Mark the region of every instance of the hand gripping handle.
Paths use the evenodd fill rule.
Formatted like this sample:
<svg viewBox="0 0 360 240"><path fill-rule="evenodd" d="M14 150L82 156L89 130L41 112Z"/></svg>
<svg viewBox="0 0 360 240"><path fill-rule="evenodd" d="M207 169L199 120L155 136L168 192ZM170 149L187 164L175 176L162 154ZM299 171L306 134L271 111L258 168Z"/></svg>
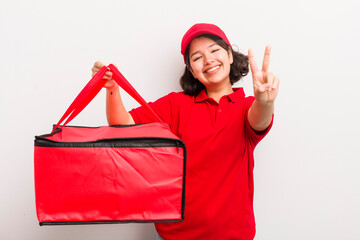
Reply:
<svg viewBox="0 0 360 240"><path fill-rule="evenodd" d="M59 127L62 122L66 119L65 123L62 125L64 126L77 116L92 100L99 92L104 86L107 81L102 79L109 68L113 73L113 78L121 88L122 88L142 106L150 112L159 122L163 122L159 116L154 112L148 104L139 94L126 79L119 71L114 65L110 64L109 66L105 66L100 69L87 84L81 91L75 99L68 108L57 124L54 126L53 131Z"/></svg>

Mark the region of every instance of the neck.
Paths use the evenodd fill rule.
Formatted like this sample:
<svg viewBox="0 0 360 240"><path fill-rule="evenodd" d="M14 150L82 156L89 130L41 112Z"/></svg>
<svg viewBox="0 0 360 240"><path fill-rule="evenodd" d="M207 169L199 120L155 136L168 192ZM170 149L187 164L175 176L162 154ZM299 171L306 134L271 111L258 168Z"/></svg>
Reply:
<svg viewBox="0 0 360 240"><path fill-rule="evenodd" d="M224 87L220 88L209 88L211 87L206 88L206 90L207 96L213 99L214 99L218 104L222 96L227 95L228 95L234 92L230 84Z"/></svg>

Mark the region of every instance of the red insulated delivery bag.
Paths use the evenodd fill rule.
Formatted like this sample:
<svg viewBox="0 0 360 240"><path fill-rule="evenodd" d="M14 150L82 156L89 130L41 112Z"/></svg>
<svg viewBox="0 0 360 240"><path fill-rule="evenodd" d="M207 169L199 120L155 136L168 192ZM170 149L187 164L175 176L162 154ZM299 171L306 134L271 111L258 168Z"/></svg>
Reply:
<svg viewBox="0 0 360 240"><path fill-rule="evenodd" d="M90 81L75 99L51 133L35 137L34 159L35 175L35 191L37 216L40 225L139 222L155 222L180 221L184 220L186 152L185 144L171 132L168 125L164 123L160 119L113 65L101 69ZM112 70L114 80L143 106L156 116L159 122L145 124L93 127L66 126L66 124L85 108L101 89L106 81L102 79L107 69ZM65 123L60 125L66 119Z"/></svg>

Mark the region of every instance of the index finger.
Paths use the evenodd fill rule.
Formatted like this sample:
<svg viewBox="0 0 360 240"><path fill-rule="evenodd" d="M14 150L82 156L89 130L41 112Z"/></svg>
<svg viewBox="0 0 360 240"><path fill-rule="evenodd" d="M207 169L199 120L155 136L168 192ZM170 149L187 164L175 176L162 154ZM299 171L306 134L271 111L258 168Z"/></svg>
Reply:
<svg viewBox="0 0 360 240"><path fill-rule="evenodd" d="M248 51L248 55L249 63L251 71L253 74L258 71L258 69L255 59L254 54L252 49L249 49Z"/></svg>
<svg viewBox="0 0 360 240"><path fill-rule="evenodd" d="M268 46L266 46L263 62L262 69L263 72L267 72L269 67L270 62L270 58L271 48L268 44Z"/></svg>
<svg viewBox="0 0 360 240"><path fill-rule="evenodd" d="M103 67L104 65L105 64L100 61L96 61L94 65L95 68L99 68L99 69Z"/></svg>

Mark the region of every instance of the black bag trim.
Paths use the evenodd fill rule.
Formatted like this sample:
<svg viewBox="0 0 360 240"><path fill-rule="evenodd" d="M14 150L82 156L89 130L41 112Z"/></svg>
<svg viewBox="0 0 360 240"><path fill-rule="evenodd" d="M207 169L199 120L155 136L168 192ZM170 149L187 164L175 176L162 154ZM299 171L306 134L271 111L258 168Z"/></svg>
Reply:
<svg viewBox="0 0 360 240"><path fill-rule="evenodd" d="M123 138L109 138L86 142L61 142L47 139L45 134L40 136L35 136L35 141L34 145L37 147L130 147L136 148L155 147L182 147L185 151L185 143L179 139L155 137Z"/></svg>
<svg viewBox="0 0 360 240"><path fill-rule="evenodd" d="M46 226L65 225L79 225L98 224L118 224L137 223L158 223L177 222L181 222L184 220L184 216L182 212L182 214L181 219L169 220L147 220L149 221L141 220L118 220L98 221L69 221L49 222L40 222L39 225L42 226Z"/></svg>

